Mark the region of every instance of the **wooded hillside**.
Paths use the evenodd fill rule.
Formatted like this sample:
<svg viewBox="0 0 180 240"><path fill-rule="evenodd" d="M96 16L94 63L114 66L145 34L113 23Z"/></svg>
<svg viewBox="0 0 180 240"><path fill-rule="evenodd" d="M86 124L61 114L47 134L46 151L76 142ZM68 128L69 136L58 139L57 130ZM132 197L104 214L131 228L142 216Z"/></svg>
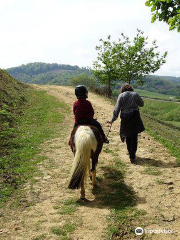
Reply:
<svg viewBox="0 0 180 240"><path fill-rule="evenodd" d="M83 72L88 72L90 71L86 68L81 68L77 66L74 66L62 64L55 64L57 63L50 64L38 62L34 62L36 63L31 63L17 67L7 69L8 72L14 77L23 82L33 84L31 83L38 84L50 84L57 85L70 85L70 80L72 77L77 75Z"/></svg>
<svg viewBox="0 0 180 240"><path fill-rule="evenodd" d="M81 68L77 66L73 66L69 65L53 63L53 64L44 63L38 62L34 62L36 63L31 63L17 67L7 69L7 72L17 79L23 82L31 84L39 84L44 85L42 84L55 85L72 85L71 81L72 77L77 76L82 73L86 73L91 74L91 71L87 68ZM180 96L180 78L169 76L163 76L149 75L144 78L144 85L140 86L132 82L135 88L137 88L154 92L165 94ZM121 80L117 81L117 85L115 88L122 84Z"/></svg>
<svg viewBox="0 0 180 240"><path fill-rule="evenodd" d="M167 77L161 76L149 75L142 80L144 80L144 84L141 86L134 86L138 88L138 89L147 90L153 92L157 92L162 94L166 94L180 96L180 78L170 77L172 76Z"/></svg>

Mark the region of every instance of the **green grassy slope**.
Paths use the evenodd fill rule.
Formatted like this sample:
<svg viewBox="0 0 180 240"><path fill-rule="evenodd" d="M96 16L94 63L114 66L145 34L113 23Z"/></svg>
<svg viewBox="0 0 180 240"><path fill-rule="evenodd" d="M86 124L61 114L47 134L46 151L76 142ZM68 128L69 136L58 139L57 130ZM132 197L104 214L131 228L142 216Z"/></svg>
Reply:
<svg viewBox="0 0 180 240"><path fill-rule="evenodd" d="M37 91L30 88L12 78L4 71L0 71L1 75L1 84L0 91L1 95L0 116L0 191L0 207L9 197L13 192L20 188L21 184L33 176L33 174L37 171L36 166L37 163L43 160L42 156L36 155L40 151L39 147L41 143L50 138L57 136L57 135L61 129L61 123L66 113L67 107L64 103L60 103L54 98L41 91Z"/></svg>
<svg viewBox="0 0 180 240"><path fill-rule="evenodd" d="M139 89L135 89L135 90L140 96L150 98L159 99L171 101L178 101L178 99L180 100L178 97L179 96L170 95L162 94L154 92L152 92L144 90Z"/></svg>
<svg viewBox="0 0 180 240"><path fill-rule="evenodd" d="M144 121L146 128L147 131L154 137L159 141L162 143L170 150L171 154L175 156L178 160L180 163L180 103L170 102L166 102L158 100L146 99L144 99L145 104L143 108L141 108L142 117Z"/></svg>
<svg viewBox="0 0 180 240"><path fill-rule="evenodd" d="M142 108L142 112L156 119L164 122L168 122L172 124L172 126L175 121L177 124L180 123L180 103L170 102L156 100L148 99L144 99L145 106Z"/></svg>
<svg viewBox="0 0 180 240"><path fill-rule="evenodd" d="M6 71L2 70L0 70L0 155L4 154L7 150L8 152L8 147L9 137L13 135L13 130L14 120L15 116L19 114L19 110L21 106L25 103L27 99L26 100L27 85L23 84L10 76Z"/></svg>
<svg viewBox="0 0 180 240"><path fill-rule="evenodd" d="M27 85L23 84L12 77L4 70L1 70L0 68L0 106L2 107L3 104L7 104L10 107L16 108L15 107L20 105L24 102L25 98L26 91Z"/></svg>

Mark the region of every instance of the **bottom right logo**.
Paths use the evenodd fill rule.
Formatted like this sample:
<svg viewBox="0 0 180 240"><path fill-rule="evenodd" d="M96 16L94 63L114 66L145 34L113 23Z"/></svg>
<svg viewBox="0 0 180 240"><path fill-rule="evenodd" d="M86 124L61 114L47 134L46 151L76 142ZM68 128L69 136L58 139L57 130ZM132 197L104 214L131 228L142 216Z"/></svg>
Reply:
<svg viewBox="0 0 180 240"><path fill-rule="evenodd" d="M141 227L137 227L135 230L136 235L142 235L143 233L143 229Z"/></svg>

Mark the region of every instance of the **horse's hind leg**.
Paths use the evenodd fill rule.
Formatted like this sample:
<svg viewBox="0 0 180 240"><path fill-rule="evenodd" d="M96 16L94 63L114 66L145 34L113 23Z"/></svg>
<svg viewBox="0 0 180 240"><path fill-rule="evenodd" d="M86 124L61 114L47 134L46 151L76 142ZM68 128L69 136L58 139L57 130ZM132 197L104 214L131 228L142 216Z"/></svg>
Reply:
<svg viewBox="0 0 180 240"><path fill-rule="evenodd" d="M79 198L84 199L85 199L85 194L84 181L84 177L81 182L81 189L80 191L81 197Z"/></svg>
<svg viewBox="0 0 180 240"><path fill-rule="evenodd" d="M88 167L88 172L90 180L92 180L92 176L91 169L90 162L89 160Z"/></svg>
<svg viewBox="0 0 180 240"><path fill-rule="evenodd" d="M92 177L92 183L93 187L97 186L96 177L96 167L98 162L98 158L97 157L93 157L95 158L92 158L92 171L91 169Z"/></svg>
<svg viewBox="0 0 180 240"><path fill-rule="evenodd" d="M92 173L92 183L93 187L97 186L96 175L96 170L93 170Z"/></svg>

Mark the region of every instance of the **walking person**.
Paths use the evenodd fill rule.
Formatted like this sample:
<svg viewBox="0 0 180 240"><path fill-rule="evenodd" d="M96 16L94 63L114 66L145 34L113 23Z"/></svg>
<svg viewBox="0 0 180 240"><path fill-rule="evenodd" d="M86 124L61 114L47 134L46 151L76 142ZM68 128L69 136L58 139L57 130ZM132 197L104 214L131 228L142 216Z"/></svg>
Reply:
<svg viewBox="0 0 180 240"><path fill-rule="evenodd" d="M129 154L130 160L133 163L136 157L136 154L138 142L138 133L142 133L145 129L142 120L140 116L139 107L143 107L144 103L141 97L135 92L134 91L133 87L129 84L123 84L121 88L121 92L118 97L113 113L113 115L112 119L108 122L111 124L118 118L119 112L120 114L121 121L120 128L120 137L123 143L126 140L127 149Z"/></svg>

